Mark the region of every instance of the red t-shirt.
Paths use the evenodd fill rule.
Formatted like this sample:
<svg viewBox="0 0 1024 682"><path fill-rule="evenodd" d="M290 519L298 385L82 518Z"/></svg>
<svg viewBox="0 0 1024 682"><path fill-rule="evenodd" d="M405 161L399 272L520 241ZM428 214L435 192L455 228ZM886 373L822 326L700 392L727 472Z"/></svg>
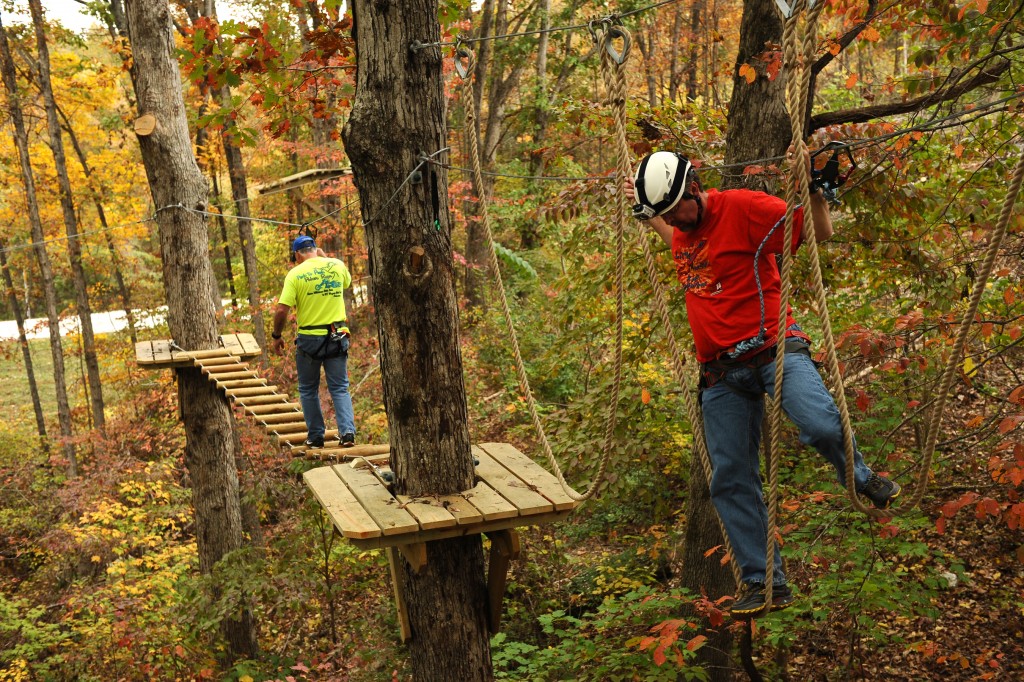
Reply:
<svg viewBox="0 0 1024 682"><path fill-rule="evenodd" d="M782 252L784 237L786 202L763 192L738 189L722 191L709 190L700 225L696 231L688 232L674 229L672 248L678 279L686 291L686 307L699 362L708 362L733 349L738 343L759 335L761 316L755 270L755 255L764 240L757 264L765 303L764 323L768 340L764 347L774 345L777 334L781 279L774 255ZM792 247L794 252L802 241L802 209L795 212ZM787 311L787 328L794 323L791 312ZM788 334L807 338L802 332Z"/></svg>

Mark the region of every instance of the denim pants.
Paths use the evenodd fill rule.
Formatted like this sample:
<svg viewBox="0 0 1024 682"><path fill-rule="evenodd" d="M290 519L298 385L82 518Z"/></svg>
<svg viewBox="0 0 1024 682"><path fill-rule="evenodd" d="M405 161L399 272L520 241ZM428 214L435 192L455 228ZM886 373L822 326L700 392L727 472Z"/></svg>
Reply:
<svg viewBox="0 0 1024 682"><path fill-rule="evenodd" d="M298 334L296 338L296 357L298 390L309 439L314 440L324 437L325 425L319 396L320 370L322 365L334 407L339 436L349 433L355 434L354 413L350 394L347 367L348 351L350 342L348 336L344 336L341 355L332 358L319 359L315 357L323 346L325 336L318 336Z"/></svg>
<svg viewBox="0 0 1024 682"><path fill-rule="evenodd" d="M768 394L774 397L775 368L773 361L759 368L738 367L729 371L721 381L703 391L701 397L705 435L713 471L710 487L711 498L727 532L744 582L764 582L766 573L767 533L768 517L760 468L760 448L764 402L757 372ZM798 428L800 442L814 448L834 466L839 483L845 485L845 453L840 415L833 398L826 388L811 358L806 353L785 354L782 406L784 412ZM854 469L856 490L862 489L871 474L855 444ZM772 583L779 585L785 583L780 553L776 544Z"/></svg>

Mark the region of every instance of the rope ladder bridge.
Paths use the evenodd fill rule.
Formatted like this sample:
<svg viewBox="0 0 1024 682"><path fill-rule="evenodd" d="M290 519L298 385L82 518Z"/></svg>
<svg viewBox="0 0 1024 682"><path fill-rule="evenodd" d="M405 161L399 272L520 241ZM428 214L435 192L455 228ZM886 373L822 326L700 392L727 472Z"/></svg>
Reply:
<svg viewBox="0 0 1024 682"><path fill-rule="evenodd" d="M294 456L337 460L332 464L305 471L303 480L332 521L336 532L360 549L386 549L389 563L403 642L412 637L405 604L395 577L399 554L419 573L427 564L426 542L484 533L492 543L487 577L490 632L498 632L509 564L520 556L521 544L516 528L560 521L573 512L579 503L560 480L507 443L485 443L472 447L477 481L473 488L456 494L415 497L393 494L389 444L362 445L341 449L336 430L327 432L326 448L312 450L303 446L307 435L300 404L261 377L246 361L260 355L260 348L251 334L228 334L220 336L221 348L185 352L169 340L143 341L136 344L136 363L144 369L197 368L225 394L225 398L262 426L267 434Z"/></svg>

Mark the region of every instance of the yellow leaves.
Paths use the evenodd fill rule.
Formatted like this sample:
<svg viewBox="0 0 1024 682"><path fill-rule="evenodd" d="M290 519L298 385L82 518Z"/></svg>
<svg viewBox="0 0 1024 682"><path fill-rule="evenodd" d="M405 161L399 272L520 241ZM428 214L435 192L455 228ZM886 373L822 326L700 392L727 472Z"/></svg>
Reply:
<svg viewBox="0 0 1024 682"><path fill-rule="evenodd" d="M964 358L963 367L963 371L964 375L970 378L974 377L978 371L976 364L970 357Z"/></svg>
<svg viewBox="0 0 1024 682"><path fill-rule="evenodd" d="M756 70L750 65L745 63L739 67L738 75L744 78L748 84L752 84L756 80L757 76Z"/></svg>
<svg viewBox="0 0 1024 682"><path fill-rule="evenodd" d="M873 27L869 25L860 35L861 38L870 42L877 42L881 40L881 35L878 30Z"/></svg>

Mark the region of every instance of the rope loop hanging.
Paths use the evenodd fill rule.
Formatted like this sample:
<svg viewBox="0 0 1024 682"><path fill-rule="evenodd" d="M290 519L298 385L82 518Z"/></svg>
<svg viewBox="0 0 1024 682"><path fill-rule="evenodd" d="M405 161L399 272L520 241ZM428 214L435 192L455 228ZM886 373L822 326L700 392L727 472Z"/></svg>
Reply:
<svg viewBox="0 0 1024 682"><path fill-rule="evenodd" d="M467 131L475 186L480 194L478 212L487 239L490 271L495 282L515 363L518 383L529 412L532 423L549 466L568 496L574 500L582 502L594 496L605 479L612 452L621 384L623 332L623 239L626 211L624 198L616 203L616 273L615 278L616 300L616 327L613 386L611 392L602 456L594 480L586 491L581 494L573 490L566 481L546 435L529 382L501 273L486 199L482 196L484 187L478 137L478 116L470 73L475 65L472 51L463 48L456 51L456 69L463 79ZM619 172L621 176L624 164L628 173L628 148L625 143L625 53L617 69L621 83L619 96L612 99L616 102L616 126L621 140L620 149Z"/></svg>

